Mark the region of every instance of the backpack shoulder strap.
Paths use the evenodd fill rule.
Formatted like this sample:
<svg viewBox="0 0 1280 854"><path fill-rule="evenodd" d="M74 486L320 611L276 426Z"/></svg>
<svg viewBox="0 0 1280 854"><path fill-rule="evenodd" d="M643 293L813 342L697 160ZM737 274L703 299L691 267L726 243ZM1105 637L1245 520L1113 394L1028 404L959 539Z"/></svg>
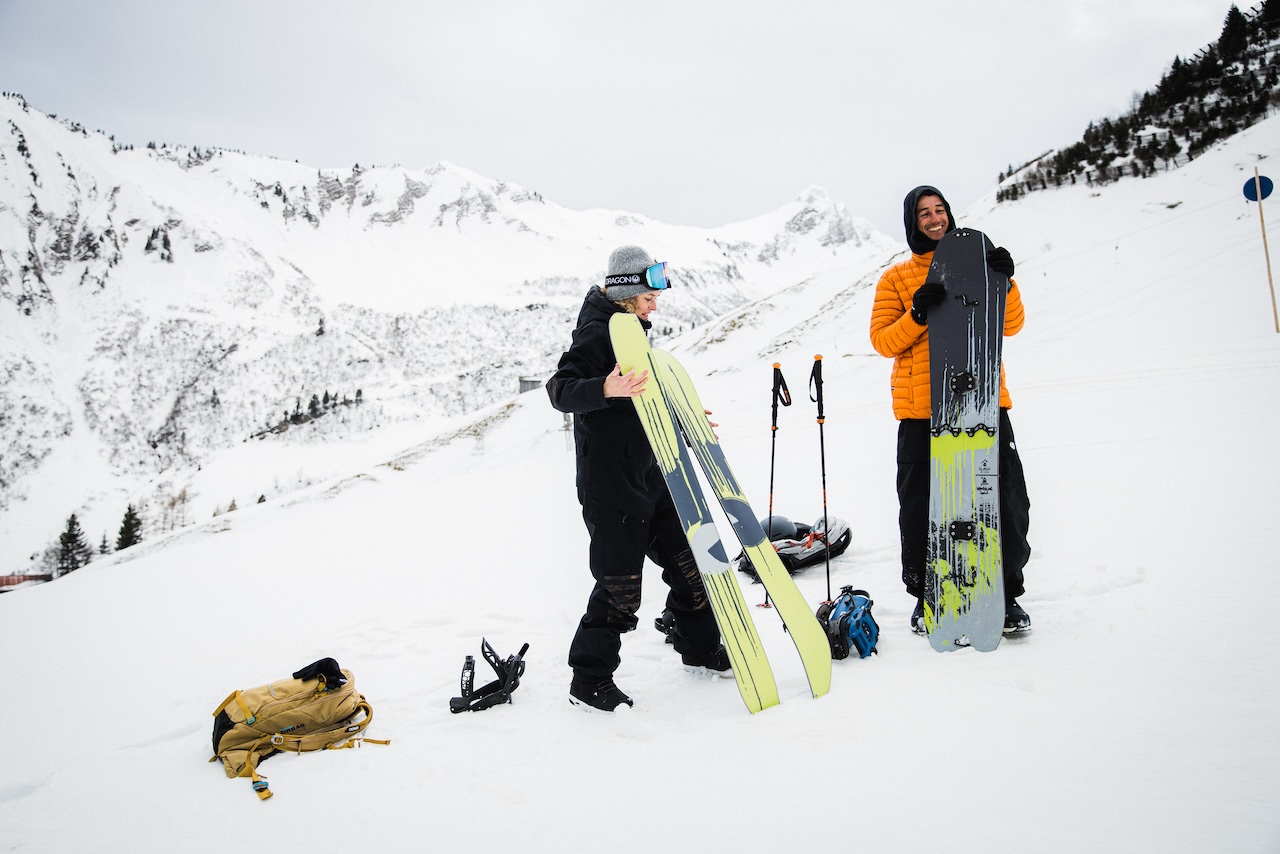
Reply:
<svg viewBox="0 0 1280 854"><path fill-rule="evenodd" d="M235 690L213 711L212 715L216 717L234 701L240 708L245 718L244 723L252 725L256 722L256 718L252 713L243 698L243 692L240 690Z"/></svg>

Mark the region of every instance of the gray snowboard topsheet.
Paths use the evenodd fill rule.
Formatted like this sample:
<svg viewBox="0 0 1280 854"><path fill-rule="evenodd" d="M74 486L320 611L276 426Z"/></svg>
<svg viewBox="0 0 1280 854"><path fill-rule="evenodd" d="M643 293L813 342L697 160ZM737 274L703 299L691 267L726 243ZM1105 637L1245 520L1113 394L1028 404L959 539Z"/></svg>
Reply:
<svg viewBox="0 0 1280 854"><path fill-rule="evenodd" d="M985 258L992 245L983 233L970 229L955 229L939 241L926 282L941 282L946 289L944 302L928 311L928 328L931 383L931 485L924 604L926 626L932 647L942 652L969 645L983 651L995 650L1001 639L1005 607L999 517L999 401L1003 328L1008 278L990 269Z"/></svg>

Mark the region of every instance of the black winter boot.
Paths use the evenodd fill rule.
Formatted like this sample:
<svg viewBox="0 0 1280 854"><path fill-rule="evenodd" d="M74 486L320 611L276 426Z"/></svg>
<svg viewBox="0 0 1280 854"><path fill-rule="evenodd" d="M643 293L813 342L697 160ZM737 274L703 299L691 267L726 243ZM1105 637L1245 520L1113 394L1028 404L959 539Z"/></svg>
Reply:
<svg viewBox="0 0 1280 854"><path fill-rule="evenodd" d="M630 707L634 705L632 698L618 689L611 678L598 680L581 677L575 674L571 682L569 701L573 705L581 707L588 711L614 712L617 707L624 704Z"/></svg>
<svg viewBox="0 0 1280 854"><path fill-rule="evenodd" d="M711 675L724 678L732 678L733 674L730 661L725 648L722 644L715 649L706 653L682 653L682 661L685 669L690 672Z"/></svg>
<svg viewBox="0 0 1280 854"><path fill-rule="evenodd" d="M924 609L922 597L917 602L910 619L911 630L918 635L923 635L927 633L924 616Z"/></svg>
<svg viewBox="0 0 1280 854"><path fill-rule="evenodd" d="M1015 601L1011 601L1007 604L1003 631L1004 635L1030 632L1031 627L1031 620L1026 611Z"/></svg>

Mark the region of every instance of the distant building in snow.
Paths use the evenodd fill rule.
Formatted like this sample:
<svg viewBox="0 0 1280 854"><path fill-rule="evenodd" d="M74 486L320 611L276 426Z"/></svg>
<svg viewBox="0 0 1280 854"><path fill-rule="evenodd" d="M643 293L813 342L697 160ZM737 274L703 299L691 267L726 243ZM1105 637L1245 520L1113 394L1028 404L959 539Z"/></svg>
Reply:
<svg viewBox="0 0 1280 854"><path fill-rule="evenodd" d="M544 378L536 377L519 377L519 393L524 393L539 388L543 387L546 381Z"/></svg>
<svg viewBox="0 0 1280 854"><path fill-rule="evenodd" d="M52 580L52 575L14 575L0 576L0 593L8 592L24 585L32 585L47 582Z"/></svg>

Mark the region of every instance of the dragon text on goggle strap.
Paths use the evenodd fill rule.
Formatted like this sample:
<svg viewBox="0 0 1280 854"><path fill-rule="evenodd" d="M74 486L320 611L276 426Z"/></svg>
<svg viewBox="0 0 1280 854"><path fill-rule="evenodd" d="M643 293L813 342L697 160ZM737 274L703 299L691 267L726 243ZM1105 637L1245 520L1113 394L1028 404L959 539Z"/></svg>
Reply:
<svg viewBox="0 0 1280 854"><path fill-rule="evenodd" d="M628 285L644 284L652 289L661 290L668 288L673 284L666 274L666 262L661 262L648 267L643 273L635 273L606 276L605 281L605 286Z"/></svg>

